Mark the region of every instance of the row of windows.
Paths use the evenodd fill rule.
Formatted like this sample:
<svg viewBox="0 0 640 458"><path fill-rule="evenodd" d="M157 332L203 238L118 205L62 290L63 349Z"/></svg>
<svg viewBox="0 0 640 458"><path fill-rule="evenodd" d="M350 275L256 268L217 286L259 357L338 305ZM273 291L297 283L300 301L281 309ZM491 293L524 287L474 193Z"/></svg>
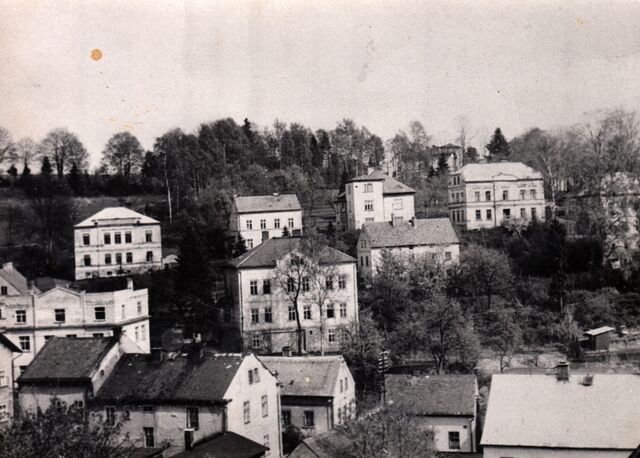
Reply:
<svg viewBox="0 0 640 458"><path fill-rule="evenodd" d="M344 329L340 328L331 328L327 330L327 341L330 343L343 343L347 341L347 333ZM253 349L258 350L263 347L264 339L265 335L258 333L252 335L251 340L251 345ZM346 316L346 307L343 313L345 314L340 316ZM293 319L295 319L295 309L293 312Z"/></svg>
<svg viewBox="0 0 640 458"><path fill-rule="evenodd" d="M530 217L533 219L537 218L537 208L531 206L530 211ZM482 210L475 210L475 221L482 221ZM503 217L506 219L511 218L510 209L503 209ZM527 209L523 207L524 208L520 208L520 218L527 218ZM487 209L485 213L487 221L492 219L492 209Z"/></svg>
<svg viewBox="0 0 640 458"><path fill-rule="evenodd" d="M280 218L274 218L272 227L278 230L281 226ZM288 218L287 222L288 224L286 228L291 229L295 228L295 222L294 218ZM260 219L259 222L260 229L267 229L267 219ZM248 219L246 222L246 230L253 230L253 220Z"/></svg>
<svg viewBox="0 0 640 458"><path fill-rule="evenodd" d="M272 307L265 307L263 310L263 323L272 323L273 321ZM260 308L251 308L251 324L260 324ZM326 307L326 318L336 318L336 305L333 303L328 303ZM312 314L311 305L303 305L303 319L308 320L313 319ZM347 303L340 303L338 310L339 316L343 318L347 317ZM296 321L296 311L295 306L289 306L288 313L288 317L289 321Z"/></svg>
<svg viewBox="0 0 640 458"><path fill-rule="evenodd" d="M146 341L146 326L143 324L134 328L134 338L136 342L142 341ZM19 343L20 349L24 352L31 352L31 336L19 336ZM93 333L92 337L96 338L100 338L104 337L104 333ZM45 342L46 342L53 338L53 335L44 335ZM64 337L69 338L77 338L77 334L68 334ZM3 386L1 378L0 376L0 386Z"/></svg>
<svg viewBox="0 0 640 458"><path fill-rule="evenodd" d="M272 286L271 279L264 279L262 282L262 295L268 295L272 294ZM300 281L300 290L307 293L310 289L310 281L309 277L302 277ZM250 290L250 295L259 295L259 291L258 280L252 280L249 282ZM287 292L295 292L298 285L295 279L291 278L287 278ZM338 278L338 289L345 289L347 284L347 275L340 275ZM332 277L325 279L325 288L329 290L334 290L334 281Z"/></svg>
<svg viewBox="0 0 640 458"><path fill-rule="evenodd" d="M61 308L59 309L54 309L54 319L56 323L64 323L66 320L66 309ZM26 310L15 310L15 316L16 324L26 324ZM104 320L106 315L105 307L95 307L94 309L95 319L98 321ZM121 319L126 319L126 307L123 303L121 306ZM142 302L138 300L137 305L137 311L138 315L142 314ZM0 318L1 316L1 308L0 310Z"/></svg>
<svg viewBox="0 0 640 458"><path fill-rule="evenodd" d="M111 265L114 260L116 265L119 265L123 263L122 253L115 253L115 256L113 258L111 253L106 253L104 256L104 265ZM88 267L92 265L92 256L89 254L85 254L83 257L83 266ZM146 251L145 262L154 262L154 255L152 251ZM133 263L133 252L125 252L125 263Z"/></svg>
<svg viewBox="0 0 640 458"><path fill-rule="evenodd" d="M121 244L123 239L123 232L113 232L113 240L114 244ZM90 246L91 240L90 233L82 233L83 246ZM110 245L112 242L112 233L103 233L103 239L104 245ZM132 238L132 231L124 231L124 243L133 243ZM153 234L150 230L145 232L145 242L149 243L153 242Z"/></svg>
<svg viewBox="0 0 640 458"><path fill-rule="evenodd" d="M519 192L519 200L526 200L528 196L532 200L537 198L537 193L536 189L530 189L528 193L523 188ZM464 192L456 192L451 194L451 201L456 203L460 202L464 202ZM509 190L502 190L502 200L509 200ZM475 202L481 201L481 192L476 190L474 194ZM491 201L491 191L485 191L484 196L484 201Z"/></svg>
<svg viewBox="0 0 640 458"><path fill-rule="evenodd" d="M244 423L247 424L251 422L251 410L250 401L245 401L243 404ZM268 417L269 413L268 403L268 399L267 395L262 395L261 400L261 411L262 417Z"/></svg>

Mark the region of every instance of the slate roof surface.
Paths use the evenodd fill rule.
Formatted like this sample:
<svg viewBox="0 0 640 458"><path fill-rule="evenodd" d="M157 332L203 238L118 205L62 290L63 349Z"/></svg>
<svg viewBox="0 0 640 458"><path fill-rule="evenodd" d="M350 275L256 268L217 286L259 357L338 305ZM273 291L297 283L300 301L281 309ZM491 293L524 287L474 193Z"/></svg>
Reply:
<svg viewBox="0 0 640 458"><path fill-rule="evenodd" d="M47 342L17 381L21 383L27 382L64 380L73 381L84 381L92 376L108 350L115 344L116 340L110 337L100 338L66 338L54 337Z"/></svg>
<svg viewBox="0 0 640 458"><path fill-rule="evenodd" d="M530 167L520 162L498 162L494 163L479 163L467 164L452 175L461 175L466 182L491 181L498 179L503 180L528 179L543 179L542 174Z"/></svg>
<svg viewBox="0 0 640 458"><path fill-rule="evenodd" d="M216 354L205 351L201 360L188 356L178 355L174 360L165 356L162 362L154 361L150 354L124 354L113 371L96 396L97 400L158 402L163 401L198 401L223 402L225 394L242 362L243 356L239 354Z"/></svg>
<svg viewBox="0 0 640 458"><path fill-rule="evenodd" d="M383 195L394 194L407 194L416 192L414 189L398 181L394 178L385 174L379 170L375 170L370 173L371 174L358 176L347 181L349 182L360 181L379 181L384 180L383 187ZM338 198L342 196L339 194Z"/></svg>
<svg viewBox="0 0 640 458"><path fill-rule="evenodd" d="M436 218L432 219L414 219L413 223L409 221L403 221L399 224L394 225L390 222L381 222L365 223L363 226L363 231L368 237L370 247L375 248L428 245L447 245L460 243L457 235L449 218Z"/></svg>
<svg viewBox="0 0 640 458"><path fill-rule="evenodd" d="M123 219L127 220L131 219L135 219L142 224L159 224L159 221L125 207L108 207L103 209L86 219L75 225L76 228L87 227L93 227L95 221L104 220L114 220Z"/></svg>
<svg viewBox="0 0 640 458"><path fill-rule="evenodd" d="M348 449L352 442L348 437L339 431L333 430L304 439L289 456L295 458L317 457L318 458L334 458L339 456L343 456L344 451Z"/></svg>
<svg viewBox="0 0 640 458"><path fill-rule="evenodd" d="M340 369L344 359L340 356L296 356L292 357L276 356L263 356L259 358L272 374L277 374L278 381L282 384L281 395L286 396L316 396L333 397Z"/></svg>
<svg viewBox="0 0 640 458"><path fill-rule="evenodd" d="M533 447L635 449L638 445L640 432L640 374L595 374L591 386L582 385L584 375L571 374L569 381L558 381L554 375L497 374L492 377L490 396L482 440L483 445L529 446Z"/></svg>
<svg viewBox="0 0 640 458"><path fill-rule="evenodd" d="M0 333L0 344L1 344L7 347L11 352L18 353L22 353L22 350L9 339L2 333Z"/></svg>
<svg viewBox="0 0 640 458"><path fill-rule="evenodd" d="M287 211L302 210L296 194L278 194L280 195L242 196L238 196L234 197L235 206L238 213L272 212L277 211Z"/></svg>
<svg viewBox="0 0 640 458"><path fill-rule="evenodd" d="M183 458L189 457L194 458L252 458L262 456L268 448L245 437L230 431L227 431L195 444L193 450L185 450L172 457Z"/></svg>
<svg viewBox="0 0 640 458"><path fill-rule="evenodd" d="M302 238L298 237L284 237L280 238L271 238L229 262L230 265L236 268L276 267L276 262L294 250L304 252L304 243ZM357 261L348 255L330 247L326 246L320 251L320 261L327 263L350 263Z"/></svg>
<svg viewBox="0 0 640 458"><path fill-rule="evenodd" d="M30 290L29 291L28 283L27 279L14 267L8 267L7 265L3 265L0 269L0 276L22 294L29 294Z"/></svg>
<svg viewBox="0 0 640 458"><path fill-rule="evenodd" d="M416 415L437 415L460 416L474 415L476 403L477 387L477 382L474 375L424 375L416 376L405 374L388 374L385 378L387 394L387 400L391 403L402 406L410 413Z"/></svg>

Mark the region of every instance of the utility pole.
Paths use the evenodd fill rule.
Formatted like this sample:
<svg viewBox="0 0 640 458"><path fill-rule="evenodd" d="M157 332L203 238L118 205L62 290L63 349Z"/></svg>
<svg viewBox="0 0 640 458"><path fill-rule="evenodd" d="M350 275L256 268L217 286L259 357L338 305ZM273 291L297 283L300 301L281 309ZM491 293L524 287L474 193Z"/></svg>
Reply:
<svg viewBox="0 0 640 458"><path fill-rule="evenodd" d="M382 350L378 359L378 372L382 378L381 391L381 400L382 406L386 406L386 389L385 374L388 370L390 366L389 355L390 352L387 350Z"/></svg>

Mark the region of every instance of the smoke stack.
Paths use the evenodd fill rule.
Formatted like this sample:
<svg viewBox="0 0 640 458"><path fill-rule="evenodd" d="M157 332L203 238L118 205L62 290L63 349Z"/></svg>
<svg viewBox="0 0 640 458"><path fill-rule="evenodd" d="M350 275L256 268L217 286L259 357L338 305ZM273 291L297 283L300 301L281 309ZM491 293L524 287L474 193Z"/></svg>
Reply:
<svg viewBox="0 0 640 458"><path fill-rule="evenodd" d="M186 450L192 450L193 448L193 441L194 429L190 428L188 428L184 430L185 451Z"/></svg>
<svg viewBox="0 0 640 458"><path fill-rule="evenodd" d="M282 348L282 356L291 357L292 355L292 351L290 346L285 346L283 347Z"/></svg>
<svg viewBox="0 0 640 458"><path fill-rule="evenodd" d="M569 363L565 361L562 361L557 364L556 369L556 376L558 381L569 381Z"/></svg>

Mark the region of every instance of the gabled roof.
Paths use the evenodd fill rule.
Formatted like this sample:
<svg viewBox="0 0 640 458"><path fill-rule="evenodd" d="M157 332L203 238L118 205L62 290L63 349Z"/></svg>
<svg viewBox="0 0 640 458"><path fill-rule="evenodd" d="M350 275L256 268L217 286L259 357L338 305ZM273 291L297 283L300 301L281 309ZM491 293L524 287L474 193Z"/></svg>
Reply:
<svg viewBox="0 0 640 458"><path fill-rule="evenodd" d="M417 415L473 416L475 411L477 391L477 381L475 375L424 375L416 376L405 374L390 374L385 377L387 401L394 406L402 406L409 414Z"/></svg>
<svg viewBox="0 0 640 458"><path fill-rule="evenodd" d="M615 328L608 326L605 326L593 329L584 332L585 335L594 336L610 332L615 331Z"/></svg>
<svg viewBox="0 0 640 458"><path fill-rule="evenodd" d="M2 333L0 333L0 345L3 345L8 348L11 352L16 353L20 353L23 351L17 346L9 339Z"/></svg>
<svg viewBox="0 0 640 458"><path fill-rule="evenodd" d="M22 294L29 294L30 291L28 286L28 282L26 278L17 270L15 268L12 263L4 263L0 271L0 275L3 279L17 290Z"/></svg>
<svg viewBox="0 0 640 458"><path fill-rule="evenodd" d="M259 358L272 374L277 374L278 381L282 384L281 395L286 396L312 396L333 397L340 370L344 362L343 356L302 356L298 357L272 356L261 356Z"/></svg>
<svg viewBox="0 0 640 458"><path fill-rule="evenodd" d="M478 182L500 180L540 179L543 179L542 174L521 162L498 162L494 163L475 163L467 164L462 167L451 175L458 175L462 176L465 182Z"/></svg>
<svg viewBox="0 0 640 458"><path fill-rule="evenodd" d="M47 342L18 380L20 384L46 382L87 382L94 374L106 354L112 346L116 344L117 340L111 337L105 338L58 338L54 337Z"/></svg>
<svg viewBox="0 0 640 458"><path fill-rule="evenodd" d="M195 444L193 449L184 451L172 456L176 458L254 458L262 456L268 448L245 437L230 431L225 431L214 436L203 440Z"/></svg>
<svg viewBox="0 0 640 458"><path fill-rule="evenodd" d="M147 354L124 354L96 396L96 400L120 402L183 402L187 401L220 403L225 402L224 397L245 356L238 354L216 354L205 351L201 357L178 355L174 358L165 357L162 361L154 361L152 356Z"/></svg>
<svg viewBox="0 0 640 458"><path fill-rule="evenodd" d="M159 224L159 221L125 207L107 207L84 220L74 226L75 228L90 227L94 227L96 223L100 224L100 221L108 221L113 224L117 224L120 219L123 224L133 223L131 224Z"/></svg>
<svg viewBox="0 0 640 458"><path fill-rule="evenodd" d="M482 440L483 445L573 448L593 448L633 450L638 446L640 427L640 374L594 374L590 387L583 384L584 375L571 374L569 381L558 381L554 375L497 374L492 377L490 396Z"/></svg>
<svg viewBox="0 0 640 458"><path fill-rule="evenodd" d="M301 251L304 247L304 239L297 237L283 237L281 238L270 238L259 245L240 256L230 261L229 264L237 269L246 268L265 268L276 267L276 261L278 261L293 251ZM320 262L325 263L337 264L344 263L354 263L357 261L348 255L325 245L320 251Z"/></svg>
<svg viewBox="0 0 640 458"><path fill-rule="evenodd" d="M367 175L361 175L348 180L347 182L364 181L384 181L383 186L383 195L402 194L412 194L416 192L414 189L398 181L394 178L385 174L379 170L375 170ZM336 197L339 198L343 195L341 194Z"/></svg>
<svg viewBox="0 0 640 458"><path fill-rule="evenodd" d="M415 219L412 221L406 221L396 222L395 225L390 222L381 222L365 223L363 226L363 233L368 237L370 248L377 248L410 246L443 245L458 244L459 240L451 222L448 218L436 218L432 219Z"/></svg>
<svg viewBox="0 0 640 458"><path fill-rule="evenodd" d="M237 213L254 213L284 211L289 211L302 210L296 194L274 194L272 195L248 196L238 196L234 197L234 202Z"/></svg>

